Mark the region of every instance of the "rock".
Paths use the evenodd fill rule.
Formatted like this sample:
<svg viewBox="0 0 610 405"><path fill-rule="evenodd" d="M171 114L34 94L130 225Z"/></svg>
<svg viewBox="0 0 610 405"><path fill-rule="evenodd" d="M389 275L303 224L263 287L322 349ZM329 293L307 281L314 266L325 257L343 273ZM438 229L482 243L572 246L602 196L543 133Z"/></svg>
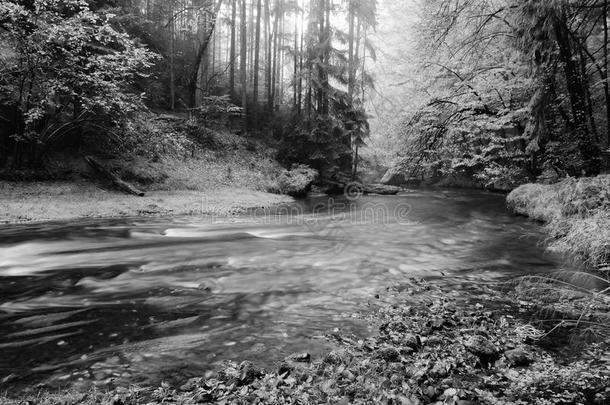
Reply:
<svg viewBox="0 0 610 405"><path fill-rule="evenodd" d="M306 197L311 190L312 186L318 175L317 171L305 165L294 165L291 170L282 172L276 180L276 184L272 187L269 188L269 191L281 194L285 194L297 198Z"/></svg>
<svg viewBox="0 0 610 405"><path fill-rule="evenodd" d="M405 335L402 343L406 346L411 348L414 349L418 349L422 344L421 339L419 336L414 334L409 333Z"/></svg>
<svg viewBox="0 0 610 405"><path fill-rule="evenodd" d="M260 368L256 367L253 363L248 361L245 361L240 364L240 372L239 381L240 385L246 385L251 383L257 379L264 376L264 372Z"/></svg>
<svg viewBox="0 0 610 405"><path fill-rule="evenodd" d="M504 356L510 365L514 366L519 367L527 366L533 362L533 358L529 352L523 348L514 348L516 349L509 350L504 353Z"/></svg>
<svg viewBox="0 0 610 405"><path fill-rule="evenodd" d="M385 185L398 186L402 185L406 183L406 178L404 174L396 167L388 169L380 181L381 184Z"/></svg>
<svg viewBox="0 0 610 405"><path fill-rule="evenodd" d="M235 384L239 386L248 385L257 379L262 377L264 374L263 370L255 366L252 362L244 361L239 366L233 362L228 362L226 366L220 371L218 376L220 381L221 381L228 385Z"/></svg>
<svg viewBox="0 0 610 405"><path fill-rule="evenodd" d="M556 183L560 180L560 176L559 174L553 167L547 166L545 170L537 177L536 181L537 183L546 184L552 184Z"/></svg>
<svg viewBox="0 0 610 405"><path fill-rule="evenodd" d="M393 322L388 322L383 324L379 327L379 331L384 334L390 333L391 332L406 333L408 330L407 326L402 322L396 321L391 321Z"/></svg>
<svg viewBox="0 0 610 405"><path fill-rule="evenodd" d="M295 369L294 365L291 364L285 361L279 365L277 373L281 376L284 375L286 376L290 374Z"/></svg>
<svg viewBox="0 0 610 405"><path fill-rule="evenodd" d="M476 335L469 338L464 343L464 345L468 351L477 356L482 364L486 366L493 362L499 358L499 353L495 346L486 338L480 335Z"/></svg>
<svg viewBox="0 0 610 405"><path fill-rule="evenodd" d="M400 353L395 348L391 347L385 347L387 348L382 348L376 351L375 353L375 357L391 363L394 362L399 362L401 358Z"/></svg>
<svg viewBox="0 0 610 405"><path fill-rule="evenodd" d="M332 351L325 356L323 360L324 365L325 364L338 365L345 363L347 363L347 357L351 357L347 352L342 350L337 350L339 351Z"/></svg>
<svg viewBox="0 0 610 405"><path fill-rule="evenodd" d="M195 377L197 378L192 378L187 381L186 383L181 386L180 385L180 390L186 392L190 392L195 390L200 387L204 384L204 379L200 377Z"/></svg>
<svg viewBox="0 0 610 405"><path fill-rule="evenodd" d="M297 353L289 355L285 360L287 361L296 362L308 363L311 362L311 356L308 352L305 352L301 353Z"/></svg>

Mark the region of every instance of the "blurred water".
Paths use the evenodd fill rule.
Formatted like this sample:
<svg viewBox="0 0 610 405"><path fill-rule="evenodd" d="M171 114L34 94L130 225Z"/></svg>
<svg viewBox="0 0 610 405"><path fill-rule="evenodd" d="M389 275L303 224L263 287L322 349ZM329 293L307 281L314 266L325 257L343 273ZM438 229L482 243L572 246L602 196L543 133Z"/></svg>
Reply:
<svg viewBox="0 0 610 405"><path fill-rule="evenodd" d="M469 283L550 271L558 267L557 259L543 252L539 226L506 212L502 195L461 191L416 191L390 197L368 196L354 201L316 197L271 212L253 211L243 218L201 218L82 220L72 223L54 223L0 227L0 389L11 390L23 385L41 382L49 385L88 384L92 381L105 384L148 383L199 375L225 359L250 360L268 366L294 351L309 351L315 355L329 349L330 343L321 336L335 327L364 335L373 329L351 315L366 310L377 292L410 276L441 278L448 283Z"/></svg>

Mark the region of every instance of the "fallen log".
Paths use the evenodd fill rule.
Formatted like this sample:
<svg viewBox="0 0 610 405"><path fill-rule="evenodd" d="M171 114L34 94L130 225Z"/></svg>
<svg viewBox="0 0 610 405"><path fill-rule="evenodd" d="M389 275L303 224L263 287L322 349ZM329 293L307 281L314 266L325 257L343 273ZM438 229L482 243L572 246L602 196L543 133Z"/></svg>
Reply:
<svg viewBox="0 0 610 405"><path fill-rule="evenodd" d="M96 172L100 174L107 179L111 181L116 188L124 192L138 196L142 197L146 194L132 185L122 180L115 174L106 168L99 162L91 156L85 156L84 158L88 165L92 167Z"/></svg>
<svg viewBox="0 0 610 405"><path fill-rule="evenodd" d="M401 191L401 188L399 187L389 185L377 184L367 184L363 186L363 190L364 194L371 194L390 195L394 195Z"/></svg>

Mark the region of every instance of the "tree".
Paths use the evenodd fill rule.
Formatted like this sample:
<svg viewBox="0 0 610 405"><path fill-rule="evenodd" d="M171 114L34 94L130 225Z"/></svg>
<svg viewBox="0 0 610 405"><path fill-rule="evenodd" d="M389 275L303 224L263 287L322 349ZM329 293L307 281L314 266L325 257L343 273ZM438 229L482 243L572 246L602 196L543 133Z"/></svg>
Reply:
<svg viewBox="0 0 610 405"><path fill-rule="evenodd" d="M83 125L97 128L99 132L117 125L121 120L142 107L142 98L130 92L130 88L153 63L156 56L113 28L112 15L100 15L92 11L86 4L78 0L65 0L61 2L34 0L33 8L20 1L8 0L0 3L0 39L4 50L0 54L0 86L2 96L0 103L4 106L11 106L18 112L13 119L14 132L9 134L12 146L14 165L19 166L26 164L39 165L49 147L78 128L82 130Z"/></svg>

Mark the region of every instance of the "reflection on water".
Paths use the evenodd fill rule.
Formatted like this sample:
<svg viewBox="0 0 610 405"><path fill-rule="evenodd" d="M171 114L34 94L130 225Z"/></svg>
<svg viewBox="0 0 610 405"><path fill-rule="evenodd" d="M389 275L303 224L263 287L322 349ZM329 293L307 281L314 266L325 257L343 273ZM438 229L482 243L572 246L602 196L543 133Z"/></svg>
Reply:
<svg viewBox="0 0 610 405"><path fill-rule="evenodd" d="M540 248L540 233L535 225L505 212L503 197L486 193L452 192L413 192L391 197L364 197L355 202L318 197L307 200L294 207L266 213L254 210L251 216L220 221L209 218L90 220L67 223L10 226L0 227L0 374L1 388L9 389L25 382L42 382L53 385L86 384L94 380L117 384L142 383L199 375L226 359L248 359L269 366L293 351L308 351L314 354L327 350L330 344L321 335L335 328L366 334L372 329L351 315L366 310L377 292L410 276L441 277L449 283L489 280L556 269L558 263ZM377 214L361 215L372 206Z"/></svg>

